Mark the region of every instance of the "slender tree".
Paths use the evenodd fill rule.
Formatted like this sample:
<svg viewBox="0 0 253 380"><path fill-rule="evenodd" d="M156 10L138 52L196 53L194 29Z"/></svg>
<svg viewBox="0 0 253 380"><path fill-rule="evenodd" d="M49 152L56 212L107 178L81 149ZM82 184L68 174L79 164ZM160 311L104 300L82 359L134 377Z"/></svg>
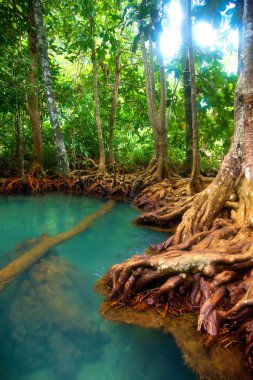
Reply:
<svg viewBox="0 0 253 380"><path fill-rule="evenodd" d="M33 144L33 161L43 166L44 159L42 138L40 118L38 102L38 96L37 65L37 45L35 29L34 13L33 11L32 0L28 0L28 43L30 60L29 77L29 87L28 100L26 104L27 109L30 119L31 126L32 130Z"/></svg>
<svg viewBox="0 0 253 380"><path fill-rule="evenodd" d="M191 15L192 5L192 0L184 0L184 7L186 15L186 23L187 37L186 42L190 76L191 105L191 114L192 120L191 124L192 132L192 165L191 176L189 185L189 189L190 193L200 190L199 182L200 170L199 140L198 135L198 122L197 118L196 97L196 90L195 71L194 52L193 48L192 27L192 19Z"/></svg>
<svg viewBox="0 0 253 380"><path fill-rule="evenodd" d="M117 108L117 104L118 94L120 82L120 75L121 67L120 63L121 51L119 48L116 54L115 65L115 72L114 83L112 92L111 105L109 117L109 137L108 162L112 164L115 160L114 150L113 146L115 121L116 112Z"/></svg>
<svg viewBox="0 0 253 380"><path fill-rule="evenodd" d="M15 125L15 133L16 147L15 151L16 162L19 168L21 176L22 178L24 175L24 163L23 144L22 132L21 117L21 109L17 95L16 96L16 106Z"/></svg>
<svg viewBox="0 0 253 380"><path fill-rule="evenodd" d="M193 149L192 136L193 138L192 129L192 118L191 95L191 77L189 57L188 50L188 42L189 38L188 33L188 22L187 11L188 7L185 7L186 0L181 0L181 4L182 12L183 16L181 25L182 45L182 52L184 63L183 79L184 101L184 106L186 129L185 141L186 153L186 158L183 164L182 171L185 174L190 174L192 169L193 155Z"/></svg>
<svg viewBox="0 0 253 380"><path fill-rule="evenodd" d="M239 76L240 73L241 67L241 62L242 36L242 26L243 8L243 0L237 0L236 3L236 13L238 32L238 68L237 72Z"/></svg>
<svg viewBox="0 0 253 380"><path fill-rule="evenodd" d="M143 62L146 86L146 94L149 118L152 128L155 145L155 155L148 169L148 174L151 174L152 181L155 180L161 180L164 178L172 176L173 172L168 155L168 139L167 135L168 129L166 113L166 80L163 59L160 49L159 38L157 35L156 50L157 59L159 67L160 89L159 103L160 107L158 109L156 96L155 73L155 59L153 42L150 36L149 39L149 61L148 58L147 51L145 43L144 34L140 35Z"/></svg>
<svg viewBox="0 0 253 380"><path fill-rule="evenodd" d="M45 96L46 98L48 111L53 132L57 165L57 171L63 175L68 176L69 172L69 164L66 150L60 126L59 121L58 113L54 96L52 85L52 79L48 57L47 44L46 34L44 26L42 7L40 1L41 0L32 0L33 7L34 17L36 28L37 46L40 53L42 72L45 90Z"/></svg>
<svg viewBox="0 0 253 380"><path fill-rule="evenodd" d="M93 90L95 106L95 110L97 130L98 137L99 151L99 162L98 173L102 175L105 171L105 151L101 121L100 112L100 108L98 92L98 71L96 54L95 37L94 29L95 27L94 19L92 15L92 11L91 2L90 5L91 10L90 21L91 44L91 54L93 70Z"/></svg>
<svg viewBox="0 0 253 380"><path fill-rule="evenodd" d="M193 43L192 30L192 0L181 0L181 7L183 11L182 29L183 51L183 57L185 61L185 65L183 75L184 97L184 104L186 128L186 134L185 138L186 146L186 159L183 165L182 169L185 174L191 174L188 190L189 193L193 193L201 190L199 181L200 173L200 159L199 150L198 127L198 123L196 103L196 91L195 68Z"/></svg>

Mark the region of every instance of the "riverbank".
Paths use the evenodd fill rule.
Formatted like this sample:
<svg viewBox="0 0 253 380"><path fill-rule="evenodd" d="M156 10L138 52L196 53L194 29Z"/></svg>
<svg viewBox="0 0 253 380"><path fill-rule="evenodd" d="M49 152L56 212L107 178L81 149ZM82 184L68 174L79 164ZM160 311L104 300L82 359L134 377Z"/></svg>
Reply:
<svg viewBox="0 0 253 380"><path fill-rule="evenodd" d="M215 342L208 340L206 334L200 334L196 331L197 315L194 313L164 313L164 306L158 307L149 307L143 309L133 306L114 304L105 298L100 307L100 315L108 321L140 326L144 328L160 329L165 333L172 335L181 351L185 362L201 379L216 380L250 380L253 376L251 365L246 355L243 343L237 340L230 335L220 336L219 340ZM103 281L100 280L96 286L96 290L104 296L108 297L108 292Z"/></svg>

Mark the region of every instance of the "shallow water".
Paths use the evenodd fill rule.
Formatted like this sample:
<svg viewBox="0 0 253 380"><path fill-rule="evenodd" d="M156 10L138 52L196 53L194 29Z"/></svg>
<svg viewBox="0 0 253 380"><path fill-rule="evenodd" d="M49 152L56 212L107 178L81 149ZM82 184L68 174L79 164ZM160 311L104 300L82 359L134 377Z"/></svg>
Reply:
<svg viewBox="0 0 253 380"><path fill-rule="evenodd" d="M160 242L167 237L163 233L133 226L130 221L139 213L127 203L117 203L113 210L99 219L86 231L57 247L0 295L0 379L5 380L119 380L195 379L197 377L184 364L179 350L171 337L159 331L111 323L104 320L99 316L98 308L102 298L93 290L96 281L114 263L122 261L133 254L142 252L148 245ZM45 233L53 235L70 228L86 216L99 208L104 201L87 197L59 195L32 197L17 196L0 198L0 213L1 217L0 232L0 264L3 266L29 247L32 243L28 241L14 249L15 244L37 237Z"/></svg>

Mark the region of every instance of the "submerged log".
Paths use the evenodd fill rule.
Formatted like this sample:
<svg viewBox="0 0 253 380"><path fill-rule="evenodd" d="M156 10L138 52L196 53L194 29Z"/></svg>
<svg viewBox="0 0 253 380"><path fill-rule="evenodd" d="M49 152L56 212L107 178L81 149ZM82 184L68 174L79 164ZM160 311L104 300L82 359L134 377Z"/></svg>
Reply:
<svg viewBox="0 0 253 380"><path fill-rule="evenodd" d="M115 203L114 201L110 200L106 204L96 211L86 217L79 223L70 229L64 232L52 237L45 237L35 246L13 261L2 269L0 271L0 292L4 290L15 278L21 274L42 257L52 248L58 245L80 233L89 227L93 221L102 216L108 212L114 207Z"/></svg>

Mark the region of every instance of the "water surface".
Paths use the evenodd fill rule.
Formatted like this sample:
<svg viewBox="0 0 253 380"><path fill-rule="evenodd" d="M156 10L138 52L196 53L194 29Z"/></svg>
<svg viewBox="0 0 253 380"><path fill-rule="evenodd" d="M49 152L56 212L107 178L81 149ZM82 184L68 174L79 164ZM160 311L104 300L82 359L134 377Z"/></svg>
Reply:
<svg viewBox="0 0 253 380"><path fill-rule="evenodd" d="M130 221L139 214L131 205L124 203L117 203L113 210L99 219L86 231L57 247L0 295L0 379L7 380L124 380L196 379L195 375L183 362L180 351L175 344L173 338L158 331L107 322L100 317L98 311L101 298L94 290L94 285L99 277L113 264L124 260L134 254L142 252L148 245L157 243L167 238L163 233L133 226ZM92 212L98 209L104 201L80 196L71 196L54 194L40 197L13 196L0 198L0 213L1 217L0 232L0 263L2 267L33 244L29 239L38 237L42 234L54 235L70 228Z"/></svg>

